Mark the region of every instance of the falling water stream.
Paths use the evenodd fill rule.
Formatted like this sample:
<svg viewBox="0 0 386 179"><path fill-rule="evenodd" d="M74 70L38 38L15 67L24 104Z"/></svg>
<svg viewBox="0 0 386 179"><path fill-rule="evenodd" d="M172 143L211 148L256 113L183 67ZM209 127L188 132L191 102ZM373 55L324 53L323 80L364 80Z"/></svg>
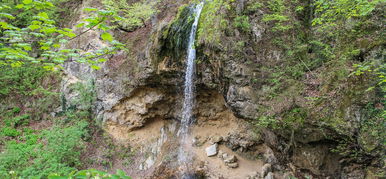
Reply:
<svg viewBox="0 0 386 179"><path fill-rule="evenodd" d="M178 156L178 161L181 167L182 173L182 178L186 179L187 178L193 178L189 176L190 172L190 166L192 161L192 157L190 151L191 144L189 140L190 126L193 122L192 112L194 104L194 88L195 66L196 52L194 44L195 44L195 40L198 22L204 3L205 2L201 2L194 7L193 12L195 18L191 28L187 50L187 56L186 69L184 89L184 98L181 125L179 133L180 137L180 146Z"/></svg>

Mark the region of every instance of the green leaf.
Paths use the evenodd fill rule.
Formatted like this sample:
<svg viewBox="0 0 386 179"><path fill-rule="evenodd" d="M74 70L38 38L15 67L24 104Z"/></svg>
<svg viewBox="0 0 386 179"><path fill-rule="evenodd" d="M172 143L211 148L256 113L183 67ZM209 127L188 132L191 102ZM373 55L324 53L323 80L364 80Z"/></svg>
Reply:
<svg viewBox="0 0 386 179"><path fill-rule="evenodd" d="M23 0L23 3L26 4L30 4L34 1L32 0Z"/></svg>
<svg viewBox="0 0 386 179"><path fill-rule="evenodd" d="M30 23L33 25L41 25L43 23L40 21L35 20Z"/></svg>
<svg viewBox="0 0 386 179"><path fill-rule="evenodd" d="M32 30L32 31L38 29L42 27L39 25L31 25L27 27Z"/></svg>
<svg viewBox="0 0 386 179"><path fill-rule="evenodd" d="M95 8L84 8L84 11L88 12L97 11L99 9Z"/></svg>
<svg viewBox="0 0 386 179"><path fill-rule="evenodd" d="M78 24L74 27L81 28L79 27L84 27L85 25L85 23L80 23Z"/></svg>
<svg viewBox="0 0 386 179"><path fill-rule="evenodd" d="M106 62L108 60L104 58L101 58L97 61L100 63Z"/></svg>
<svg viewBox="0 0 386 179"><path fill-rule="evenodd" d="M6 22L0 22L0 27L3 29L10 29L10 27L8 23Z"/></svg>
<svg viewBox="0 0 386 179"><path fill-rule="evenodd" d="M57 31L61 34L66 36L72 38L76 37L76 34L74 33L61 30Z"/></svg>
<svg viewBox="0 0 386 179"><path fill-rule="evenodd" d="M72 29L67 28L63 28L63 30L68 32L72 32Z"/></svg>
<svg viewBox="0 0 386 179"><path fill-rule="evenodd" d="M63 44L68 42L69 41L65 39L61 39L60 38L59 43L62 43Z"/></svg>
<svg viewBox="0 0 386 179"><path fill-rule="evenodd" d="M113 39L113 37L110 33L104 32L101 36L102 39L105 40L110 41L110 43Z"/></svg>
<svg viewBox="0 0 386 179"><path fill-rule="evenodd" d="M51 34L56 32L57 31L56 27L51 27L53 28L44 28L40 30L42 32L47 34Z"/></svg>
<svg viewBox="0 0 386 179"><path fill-rule="evenodd" d="M24 5L23 4L19 4L15 6L16 8L20 9L24 7Z"/></svg>
<svg viewBox="0 0 386 179"><path fill-rule="evenodd" d="M67 179L70 177L60 176L48 176L48 179Z"/></svg>
<svg viewBox="0 0 386 179"><path fill-rule="evenodd" d="M60 48L61 45L59 44L53 44L52 46L55 48Z"/></svg>
<svg viewBox="0 0 386 179"><path fill-rule="evenodd" d="M39 49L46 50L50 49L50 47L48 46L43 46Z"/></svg>
<svg viewBox="0 0 386 179"><path fill-rule="evenodd" d="M119 169L117 169L116 174L122 177L122 176L126 176L125 172Z"/></svg>
<svg viewBox="0 0 386 179"><path fill-rule="evenodd" d="M40 17L42 17L44 19L49 19L49 17L47 13L45 12L40 12L40 14L39 12L37 16Z"/></svg>
<svg viewBox="0 0 386 179"><path fill-rule="evenodd" d="M98 25L98 29L101 29L103 31L109 30L111 28L109 26L103 23L102 23Z"/></svg>
<svg viewBox="0 0 386 179"><path fill-rule="evenodd" d="M91 65L91 68L96 70L100 70L98 69L102 68L96 65Z"/></svg>
<svg viewBox="0 0 386 179"><path fill-rule="evenodd" d="M0 13L0 17L3 16L1 17L5 17L9 19L14 19L16 18L12 15L7 13Z"/></svg>
<svg viewBox="0 0 386 179"><path fill-rule="evenodd" d="M23 48L23 49L27 51L31 51L32 49L31 45L29 44L24 43L22 44L18 44L18 46Z"/></svg>

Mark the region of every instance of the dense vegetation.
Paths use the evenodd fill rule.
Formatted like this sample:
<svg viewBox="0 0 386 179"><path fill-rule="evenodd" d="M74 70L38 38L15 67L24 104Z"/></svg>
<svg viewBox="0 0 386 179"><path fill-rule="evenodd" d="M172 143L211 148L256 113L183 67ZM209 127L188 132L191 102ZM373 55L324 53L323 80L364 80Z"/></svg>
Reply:
<svg viewBox="0 0 386 179"><path fill-rule="evenodd" d="M121 50L127 50L126 45L114 39L113 32L118 30L132 32L146 26L151 16L158 12L156 8L158 1L151 1L101 0L101 7L86 8L81 11L86 17L74 25L63 21L73 18L80 14L68 13L73 10L58 7L70 7L77 0L1 0L0 5L0 172L0 178L34 177L39 178L69 178L75 176L98 176L114 178L127 178L123 172L118 170L116 176L94 170L84 170L87 162L82 159L81 155L88 145L92 145L95 135L101 134L101 129L93 113L96 98L92 80L88 84L78 83L71 88L78 93L77 100L67 103L59 90L64 62L86 63L95 70L113 54ZM251 24L255 13L263 10L262 21L268 28L269 39L261 44L285 51L284 62L272 64L272 68L260 70L270 75L266 81L250 80L265 85L263 97L269 100L277 100L284 96L296 97L304 87L299 81L305 80L305 76L311 76L325 82L326 86L321 87L322 92L338 91L355 101L359 101L366 119L362 122L356 138L350 136L343 115L342 105L327 106L335 110L318 113L313 111L315 106L322 106L332 101L332 97L324 96L309 97L307 106L294 106L281 114L273 114L262 106L262 114L253 122L259 128L270 128L292 138L302 129L309 118L318 119L314 126L330 128L343 136L334 151L358 161L365 163L371 158L377 158L381 160L386 142L385 110L386 72L384 59L363 60L370 51L385 45L384 30L385 0L262 0L248 1L243 11L237 12L234 7L235 0L213 0L207 2L203 10L198 29L198 47L207 47L214 51L224 54L210 60L223 60L229 58L242 58L252 36L253 28ZM93 31L97 31L105 46L94 50L74 48L73 41ZM171 27L180 26L192 19L181 19L188 10L183 6ZM109 151L104 155L108 159L97 162L108 170L116 151ZM108 147L117 150L125 157L130 156L130 151L114 146ZM376 97L370 100L358 100L370 93ZM172 31L165 31L165 38L175 37ZM176 39L169 39L172 48L181 44L173 44ZM238 37L232 37L233 29L237 29ZM254 60L246 63L260 67ZM203 54L209 56L214 54Z"/></svg>

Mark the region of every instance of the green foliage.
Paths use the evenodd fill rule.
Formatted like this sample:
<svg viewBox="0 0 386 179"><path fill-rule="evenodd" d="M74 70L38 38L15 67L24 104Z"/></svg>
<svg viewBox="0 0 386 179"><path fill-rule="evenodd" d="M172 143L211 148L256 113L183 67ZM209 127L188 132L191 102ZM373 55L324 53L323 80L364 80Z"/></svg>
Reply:
<svg viewBox="0 0 386 179"><path fill-rule="evenodd" d="M309 43L311 47L315 52L316 55L315 60L319 60L319 59L323 61L330 59L334 59L335 57L333 50L331 46L318 40L310 40Z"/></svg>
<svg viewBox="0 0 386 179"><path fill-rule="evenodd" d="M84 136L86 132L85 127L89 124L81 121L69 126L56 126L48 130L43 131L39 133L39 132L25 128L22 135L19 136L19 140L13 140L5 142L4 152L0 154L0 176L3 178L10 178L10 172L18 174L21 178L27 178L33 176L39 178L46 177L51 173L66 174L76 169L76 168L81 163L79 159L81 150L83 148L82 141L82 136Z"/></svg>
<svg viewBox="0 0 386 179"><path fill-rule="evenodd" d="M286 5L284 0L269 0L267 6L270 11L270 13L264 14L262 20L265 22L272 22L274 25L271 30L274 32L284 32L292 28L292 25L288 23L290 21L289 17L286 13L288 10L287 5Z"/></svg>
<svg viewBox="0 0 386 179"><path fill-rule="evenodd" d="M256 120L255 125L260 128L269 128L279 130L284 130L289 131L294 130L294 131L303 129L302 128L302 127L306 121L305 121L307 117L307 113L305 109L303 108L296 107L288 111L281 116L262 116Z"/></svg>
<svg viewBox="0 0 386 179"><path fill-rule="evenodd" d="M277 129L278 127L278 120L277 120L274 118L270 116L263 116L259 117L255 123L256 127L261 128L268 128Z"/></svg>
<svg viewBox="0 0 386 179"><path fill-rule="evenodd" d="M366 90L369 91L375 89L376 87L380 87L383 92L386 92L386 65L385 63L379 64L378 65L374 59L371 60L373 61L366 61L360 64L355 64L352 66L356 69L350 74L350 76L354 75L359 76L368 74L371 75L376 75L378 80L377 79L377 83Z"/></svg>
<svg viewBox="0 0 386 179"><path fill-rule="evenodd" d="M247 13L251 13L256 12L256 11L264 6L263 3L259 2L252 1L248 1L247 7L246 9Z"/></svg>
<svg viewBox="0 0 386 179"><path fill-rule="evenodd" d="M3 7L7 6L11 8L4 8L2 12L0 15L4 17L5 18L11 19L13 20L12 25L16 26L17 27L25 27L27 26L25 25L34 20L34 15L35 15L33 11L17 11L20 13L15 13L15 10L21 9L22 8L26 5L31 5L35 2L31 1L22 1L8 0L4 0L0 3L2 3ZM54 13L60 10L60 5L69 0L53 0L51 1L37 1L35 5L40 9L45 9L46 13L55 21L59 18L57 13Z"/></svg>
<svg viewBox="0 0 386 179"><path fill-rule="evenodd" d="M30 117L30 115L26 114L22 114L24 115L17 116L10 120L12 121L11 126L14 127L20 126L23 125L28 124L28 120Z"/></svg>
<svg viewBox="0 0 386 179"><path fill-rule="evenodd" d="M6 106L18 106L22 107L30 112L29 118L34 119L38 119L42 118L43 113L51 111L53 106L55 106L57 100L58 94L54 89L58 87L59 83L58 78L59 73L55 72L48 72L39 65L31 64L27 64L20 68L13 68L9 66L3 66L0 72L0 98L5 99L0 102L0 113L7 111ZM18 107L13 109L15 114L22 110ZM25 122L24 118L20 118L20 120ZM8 115L10 118L14 114ZM6 118L6 115L1 116Z"/></svg>
<svg viewBox="0 0 386 179"><path fill-rule="evenodd" d="M79 94L79 96L75 99L74 104L76 104L78 106L82 106L81 109L85 109L87 110L92 109L92 107L95 101L96 101L95 86L94 81L90 80L90 81L83 83L78 83L74 84L73 89L77 91Z"/></svg>
<svg viewBox="0 0 386 179"><path fill-rule="evenodd" d="M319 17L313 19L312 25L321 25L326 28L330 28L339 25L342 21L346 21L352 18L361 17L369 15L375 8L378 3L383 2L380 0L375 0L371 1L365 0L336 0L332 1L324 0L316 0L315 3L315 10Z"/></svg>
<svg viewBox="0 0 386 179"><path fill-rule="evenodd" d="M379 64L379 60L375 59L369 59L362 62L358 62L358 57L362 58L366 51L371 49L384 43L384 39L378 32L382 27L376 19L384 15L383 13L384 1L377 1L355 0L351 1L343 0L327 1L319 0L315 2L315 17L312 21L312 25L315 30L315 34L314 38L319 40L310 41L312 46L319 59L328 59L334 66L345 65L345 62L350 61L355 61L353 66L354 70L351 74L348 72L343 74L344 76L342 80L348 77L359 76L373 76L376 80L367 91L380 87L384 91L386 91L384 83L385 82L384 71L385 65Z"/></svg>
<svg viewBox="0 0 386 179"><path fill-rule="evenodd" d="M235 27L245 32L249 32L251 28L251 26L249 22L249 17L245 15L241 16L237 16L234 20L234 23Z"/></svg>
<svg viewBox="0 0 386 179"><path fill-rule="evenodd" d="M73 101L69 101L62 104L63 110L67 118L67 120L82 119L91 119L92 117L92 111L96 100L95 85L93 80L86 82L83 83L79 82L72 85L71 88L73 90L78 94Z"/></svg>
<svg viewBox="0 0 386 179"><path fill-rule="evenodd" d="M4 127L0 129L1 134L0 135L1 136L16 137L20 135L21 133L17 130L13 128L9 127Z"/></svg>
<svg viewBox="0 0 386 179"><path fill-rule="evenodd" d="M88 169L90 170L82 170L77 172L73 172L67 175L63 176L61 176L57 174L50 174L52 175L48 176L48 179L66 179L79 178L98 179L131 179L131 177L126 176L125 172L121 170L117 169L116 174L111 174L93 169Z"/></svg>
<svg viewBox="0 0 386 179"><path fill-rule="evenodd" d="M90 30L95 28L102 31L106 31L110 29L106 22L111 19L116 19L121 17L115 15L114 12L103 10L89 8L88 11L93 14L86 18L84 23L78 24L78 28L83 27L87 29L76 35L72 29L58 27L52 15L55 14L56 5L50 1L44 0L35 0L33 1L25 1L21 4L15 4L11 7L6 5L0 5L0 10L7 12L2 13L0 27L0 66L20 67L24 64L42 64L45 69L51 70L63 68L59 65L70 59L79 62L94 65L100 62L97 59L105 55L114 53L116 51L123 48L122 44L109 38L105 39L110 43L110 46L90 52L80 53L84 50L78 49L69 49L65 48L70 41L77 38ZM18 14L24 14L28 14L28 18L18 21ZM23 21L23 25L18 23Z"/></svg>
<svg viewBox="0 0 386 179"><path fill-rule="evenodd" d="M48 91L43 91L44 88L40 80L51 75L55 75L55 73L47 73L47 71L43 69L38 65L29 65L22 68L12 68L8 66L3 66L0 72L0 96L5 97L3 96L13 95L32 96L39 93L48 93Z"/></svg>
<svg viewBox="0 0 386 179"><path fill-rule="evenodd" d="M230 10L231 9L231 5L230 4L231 0L215 0L211 1L207 1L204 7L203 8L199 22L197 33L197 38L199 43L204 43L214 45L221 45L220 41L221 39L222 32L226 29L229 24L226 18L226 14L225 12Z"/></svg>
<svg viewBox="0 0 386 179"><path fill-rule="evenodd" d="M147 20L148 21L149 20L151 16L157 12L156 7L158 0L156 1L144 1L136 2L131 4L126 1L128 0L104 0L102 1L103 5L107 8L107 10L115 12L123 18L120 18L113 21L118 23L120 27L128 31L132 31L139 27L144 26Z"/></svg>

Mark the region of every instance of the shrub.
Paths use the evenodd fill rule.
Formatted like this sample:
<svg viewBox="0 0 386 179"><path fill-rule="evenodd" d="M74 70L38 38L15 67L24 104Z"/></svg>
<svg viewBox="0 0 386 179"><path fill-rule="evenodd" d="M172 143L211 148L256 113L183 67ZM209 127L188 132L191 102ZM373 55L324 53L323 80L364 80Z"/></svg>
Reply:
<svg viewBox="0 0 386 179"><path fill-rule="evenodd" d="M48 178L48 179L67 178L89 178L94 179L99 178L103 178L126 179L131 179L131 177L126 176L126 175L123 171L118 169L116 172L116 174L111 174L93 169L88 169L90 170L84 170L76 172L73 172L65 176L60 176L57 174L51 174Z"/></svg>
<svg viewBox="0 0 386 179"><path fill-rule="evenodd" d="M156 13L157 12L155 7L158 2L159 1L142 1L130 4L125 0L103 0L102 2L108 10L113 11L122 16L122 19L117 20L114 22L117 22L120 27L128 31L132 31L140 27L145 25L146 21L148 21L152 15Z"/></svg>
<svg viewBox="0 0 386 179"><path fill-rule="evenodd" d="M274 26L270 29L274 32L283 32L287 31L293 27L290 21L289 15L287 14L288 10L288 8L287 8L284 0L269 0L267 6L270 11L269 13L263 15L263 19L261 19L265 22L272 22Z"/></svg>
<svg viewBox="0 0 386 179"><path fill-rule="evenodd" d="M5 127L1 128L1 134L5 136L12 137L16 137L20 135L21 133L15 129L10 127Z"/></svg>
<svg viewBox="0 0 386 179"><path fill-rule="evenodd" d="M89 124L85 122L78 122L73 125L65 127L57 126L37 134L30 130L25 130L24 135L20 137L21 141L12 141L6 142L4 152L0 154L0 178L9 178L9 172L13 171L20 175L23 178L27 178L31 176L35 176L38 178L42 178L46 177L51 173L57 173L63 175L75 170L80 164L80 153L83 147L82 142L82 138L86 132L85 127Z"/></svg>
<svg viewBox="0 0 386 179"><path fill-rule="evenodd" d="M239 29L245 32L249 32L251 28L251 26L249 22L249 17L245 15L241 16L237 16L234 21L234 26Z"/></svg>

